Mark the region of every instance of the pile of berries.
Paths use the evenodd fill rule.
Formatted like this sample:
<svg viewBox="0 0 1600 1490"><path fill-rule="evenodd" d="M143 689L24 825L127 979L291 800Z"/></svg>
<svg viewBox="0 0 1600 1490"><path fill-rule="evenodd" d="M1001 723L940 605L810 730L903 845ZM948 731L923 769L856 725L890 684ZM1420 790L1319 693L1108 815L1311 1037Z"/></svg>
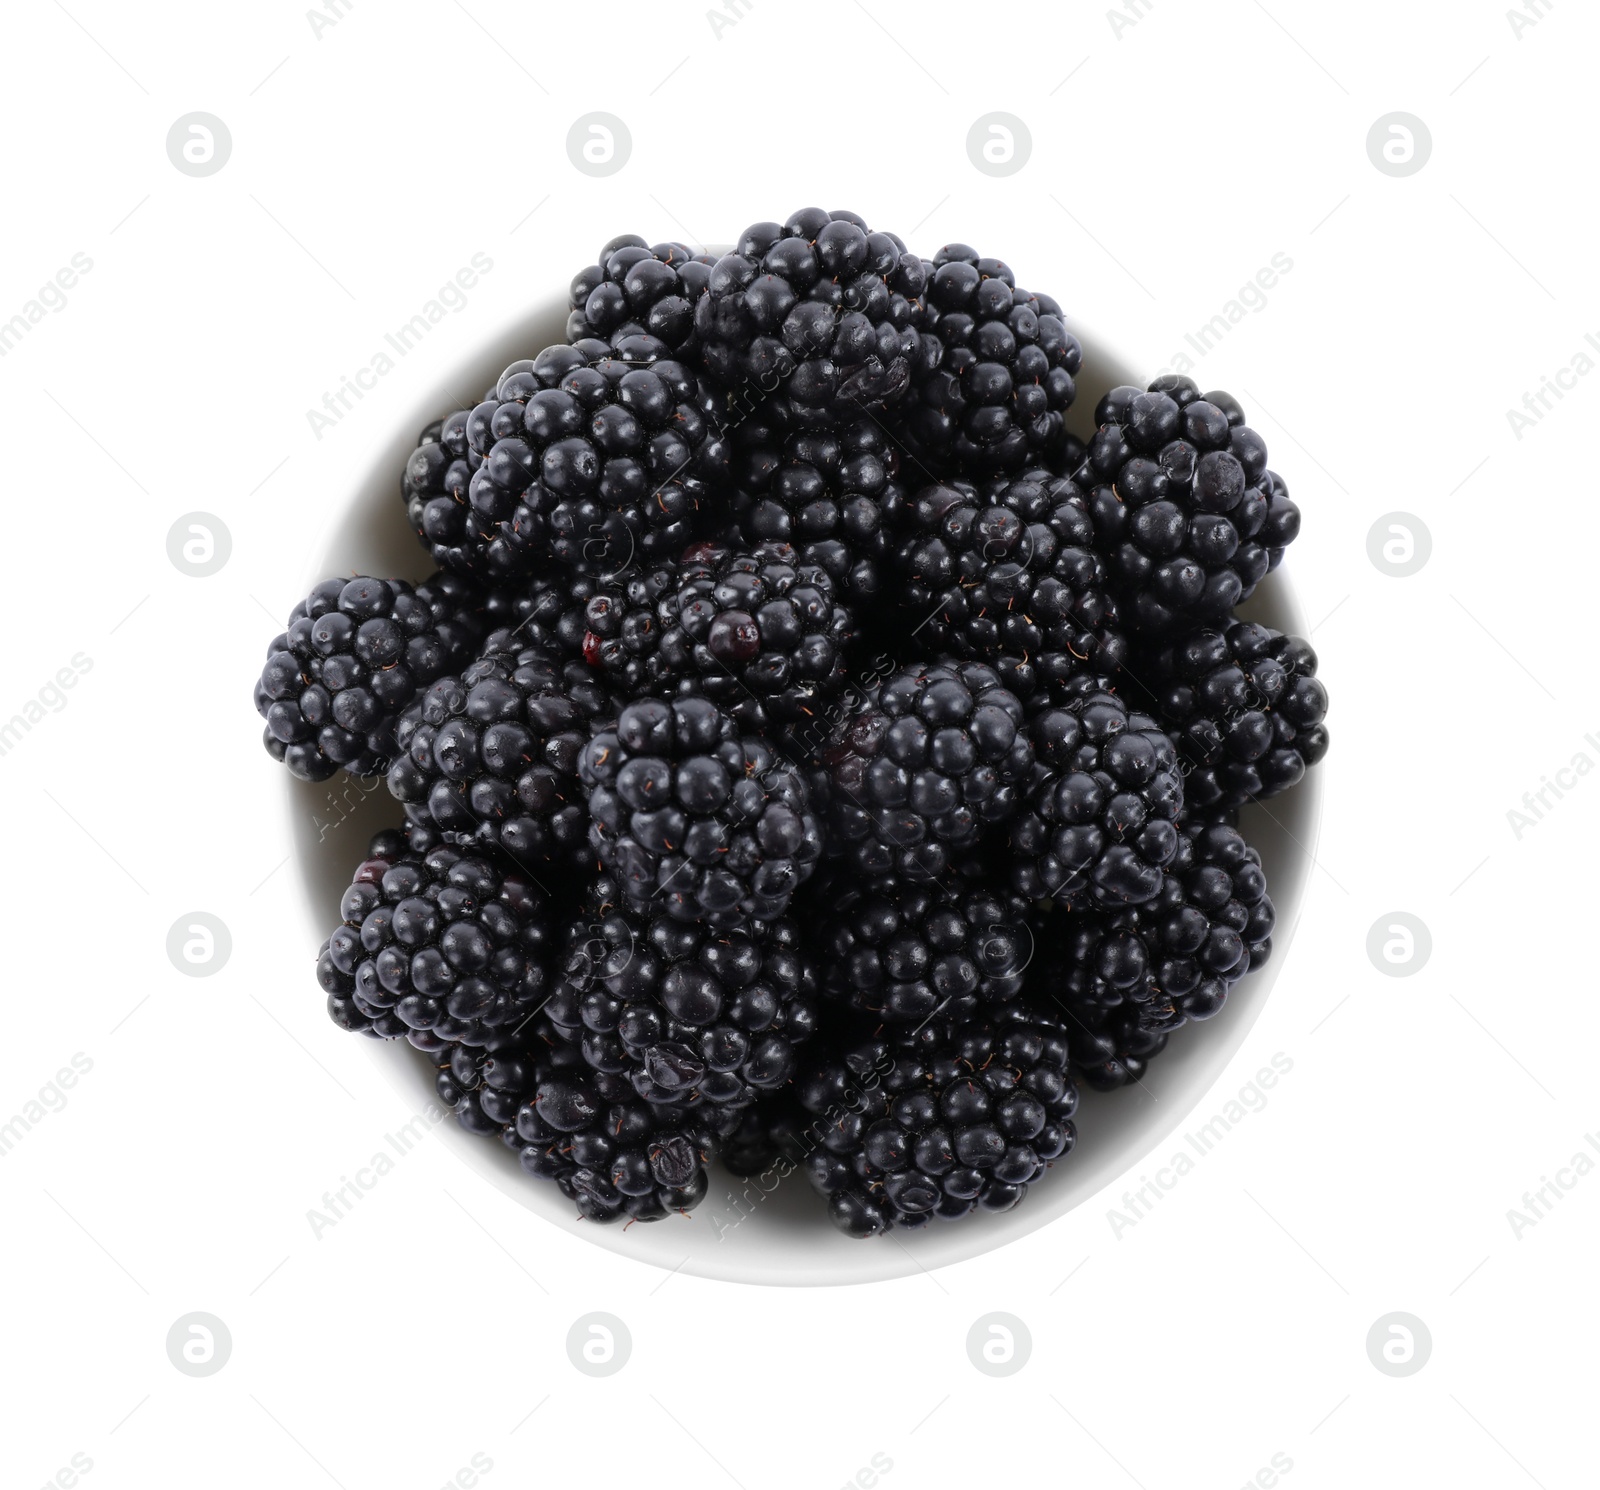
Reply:
<svg viewBox="0 0 1600 1490"><path fill-rule="evenodd" d="M702 1200L715 1158L739 1173L804 1171L842 1231L859 1237L1012 1206L1073 1146L1077 1091L1136 1082L1183 1024L1217 1015L1231 987L1269 956L1274 914L1259 855L1239 832L1240 809L1292 787L1327 751L1327 698L1310 645L1235 614L1298 534L1299 513L1237 400L1176 375L1112 391L1068 433L1082 351L1054 298L1020 288L1006 263L953 243L926 261L852 213L811 210L749 227L720 259L627 235L572 279L568 341L505 369L481 402L429 425L399 476L403 512L438 571L421 583L359 575L318 584L272 643L255 693L268 751L298 777L380 776L399 806L355 873L317 967L331 1018L346 1031L409 1043L436 1063L438 1095L469 1131L499 1138L591 1220L656 1219Z"/></svg>

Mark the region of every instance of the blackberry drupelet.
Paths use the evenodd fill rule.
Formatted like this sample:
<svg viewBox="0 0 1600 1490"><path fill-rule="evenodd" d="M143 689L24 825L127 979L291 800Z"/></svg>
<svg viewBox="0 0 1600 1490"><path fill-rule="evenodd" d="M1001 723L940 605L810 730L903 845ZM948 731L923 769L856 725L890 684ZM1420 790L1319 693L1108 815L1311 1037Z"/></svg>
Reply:
<svg viewBox="0 0 1600 1490"><path fill-rule="evenodd" d="M951 1026L938 1022L910 1036L870 1038L838 1054L825 1054L797 1083L801 1102L814 1118L809 1131L821 1144L803 1164L814 1186L829 1199L829 1216L846 1235L864 1237L984 1210L1007 1210L1021 1201L1031 1183L1073 1147L1076 1089L1068 1074L1068 1038L1058 1022L1013 1011L985 1020Z"/></svg>
<svg viewBox="0 0 1600 1490"><path fill-rule="evenodd" d="M953 855L974 845L984 830L1006 821L1018 810L1033 762L1032 746L1023 730L1023 704L1001 684L994 669L976 662L946 662L902 668L867 692L862 708L844 724L822 753L832 851L843 856L859 875L872 876L892 872L908 879L935 879L949 869Z"/></svg>
<svg viewBox="0 0 1600 1490"><path fill-rule="evenodd" d="M585 656L613 685L631 692L672 693L688 682L696 694L713 699L744 728L759 729L814 718L844 684L847 649L855 631L851 613L835 601L833 584L825 570L802 563L791 544L770 541L750 548L709 543L692 545L679 563L602 584L586 606Z"/></svg>
<svg viewBox="0 0 1600 1490"><path fill-rule="evenodd" d="M424 1049L437 1049L443 1042L479 1046L511 1033L531 1017L551 992L560 923L548 894L529 879L494 860L444 844L420 855L405 850L399 833L387 833L374 840L371 856L359 866L341 904L342 922L321 949L317 968L332 1020L342 1028L385 1038L407 1037Z"/></svg>
<svg viewBox="0 0 1600 1490"><path fill-rule="evenodd" d="M1096 410L1097 428L1077 480L1090 491L1091 510L1127 622L1147 636L1169 636L1197 622L1221 622L1276 564L1299 530L1299 512L1279 477L1268 470L1265 441L1246 425L1239 403L1226 393L1201 394L1192 379L1166 375L1144 391L1124 385L1107 392Z"/></svg>
<svg viewBox="0 0 1600 1490"><path fill-rule="evenodd" d="M647 338L661 344L668 356L686 359L694 350L694 306L707 287L714 258L695 254L682 243L666 242L650 246L635 234L613 238L601 249L597 263L579 272L571 282L566 332L569 343L591 338L605 339L624 356L636 353Z"/></svg>
<svg viewBox="0 0 1600 1490"><path fill-rule="evenodd" d="M1138 1079L1170 1033L1188 1021L1208 1019L1222 1008L1230 987L1270 957L1274 914L1259 856L1233 827L1186 822L1158 895L1139 906L1045 918L1045 951L1037 960L1027 995L1037 1006L1065 1021L1071 1035L1074 1064L1088 1083L1102 1090Z"/></svg>
<svg viewBox="0 0 1600 1490"><path fill-rule="evenodd" d="M591 841L603 864L616 875L626 902L636 911L725 927L783 916L794 890L811 874L821 850L821 833L802 774L761 737L741 736L734 720L707 698L681 697L633 702L620 710L615 727L599 731L582 752L581 770L592 818Z"/></svg>
<svg viewBox="0 0 1600 1490"><path fill-rule="evenodd" d="M1058 305L1051 297L1017 289L1012 271L1000 260L981 258L968 246L954 243L940 250L932 265L918 323L923 352L916 365L916 401L905 423L913 445L940 460L952 460L969 476L1020 470L1029 460L1064 459L1069 452L1063 417L1073 401L1083 352L1075 337L1067 330Z"/></svg>
<svg viewBox="0 0 1600 1490"><path fill-rule="evenodd" d="M909 511L917 534L903 542L897 557L902 602L919 622L918 635L936 652L985 661L996 668L1006 686L1025 700L1088 672L1113 677L1127 659L1128 649L1103 562L1094 547L1094 528L1085 495L1071 480L1036 469L979 491L963 481L929 486L918 494Z"/></svg>
<svg viewBox="0 0 1600 1490"><path fill-rule="evenodd" d="M395 723L420 689L470 659L482 635L484 600L473 587L455 576L440 574L414 588L405 581L364 577L324 580L293 610L286 631L269 644L267 662L254 692L257 710L268 722L263 738L267 751L303 780L324 781L342 767L358 775L378 775L396 752Z"/></svg>
<svg viewBox="0 0 1600 1490"><path fill-rule="evenodd" d="M813 209L800 210L781 225L764 221L745 229L734 251L714 264L705 294L695 305L695 326L704 367L726 387L748 386L763 393L784 392L801 420L815 427L834 427L867 411L893 405L909 388L913 364L921 350L914 326L925 284L925 265L895 235L870 231L856 214Z"/></svg>
<svg viewBox="0 0 1600 1490"><path fill-rule="evenodd" d="M916 1025L936 1017L945 1021L971 1019L1017 999L1034 949L1026 905L1019 896L958 874L953 881L928 884L887 877L869 880L830 874L805 903L820 929L821 988L827 998L893 1025Z"/></svg>
<svg viewBox="0 0 1600 1490"><path fill-rule="evenodd" d="M537 647L518 648L509 632L496 633L495 643L508 649L487 652L460 674L438 680L403 714L396 732L401 753L387 771L387 789L405 808L408 822L440 832L450 840L499 848L520 864L532 868L556 861L592 865L587 846L589 821L577 764L593 720L610 713L614 703L583 663L562 664Z"/></svg>
<svg viewBox="0 0 1600 1490"><path fill-rule="evenodd" d="M783 541L794 543L805 561L826 568L843 594L855 598L875 597L884 589L886 561L907 503L899 449L877 418L859 418L834 429L807 428L789 399L780 395L772 397L732 431L735 523L746 542Z"/></svg>
<svg viewBox="0 0 1600 1490"><path fill-rule="evenodd" d="M1130 711L1124 701L1109 693L1097 693L1042 712L1027 727L1038 762L1026 806L1012 825L1013 883L1029 899L1053 898L1066 910L1139 904L1155 899L1163 887L1163 871L1178 852L1183 789L1173 742L1148 715Z"/></svg>
<svg viewBox="0 0 1600 1490"><path fill-rule="evenodd" d="M567 565L591 572L619 571L637 555L661 556L680 549L691 535L694 515L710 489L727 480L729 452L712 415L718 401L686 365L669 359L638 366L598 339L569 346L552 347L506 368L489 398L470 411L444 420L438 440L421 444L408 465L406 491L413 527L442 565L496 582L532 573L552 554Z"/></svg>
<svg viewBox="0 0 1600 1490"><path fill-rule="evenodd" d="M565 971L545 1011L558 1034L581 1047L586 1062L595 1072L626 1080L635 1095L658 1105L710 1104L738 1109L783 1086L794 1076L798 1054L816 1027L815 970L801 951L799 928L787 917L722 931L660 913L646 918L622 906L616 885L602 876L579 923L569 933Z"/></svg>
<svg viewBox="0 0 1600 1490"><path fill-rule="evenodd" d="M1234 622L1222 629L1201 628L1156 655L1150 679L1156 712L1177 743L1184 773L1186 803L1190 809L1229 808L1268 798L1296 784L1326 753L1330 737L1323 722L1328 708L1328 692L1316 676L1317 656L1308 642L1253 623Z"/></svg>

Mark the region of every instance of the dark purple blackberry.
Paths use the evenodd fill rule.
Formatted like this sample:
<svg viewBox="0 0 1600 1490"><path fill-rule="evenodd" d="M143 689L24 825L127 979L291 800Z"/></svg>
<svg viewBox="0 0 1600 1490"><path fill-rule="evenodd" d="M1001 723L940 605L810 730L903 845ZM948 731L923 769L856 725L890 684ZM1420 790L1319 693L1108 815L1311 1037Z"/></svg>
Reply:
<svg viewBox="0 0 1600 1490"><path fill-rule="evenodd" d="M1275 917L1259 855L1232 827L1186 823L1158 894L1142 904L1115 910L1053 914L1045 918L1044 943L1028 985L1028 998L1046 1012L1065 1021L1071 1035L1074 1065L1091 1085L1104 1090L1139 1078L1168 1035L1187 1021L1208 1019L1221 1009L1230 987L1269 958Z"/></svg>
<svg viewBox="0 0 1600 1490"><path fill-rule="evenodd" d="M426 1050L449 1042L477 1046L514 1034L541 1006L552 990L559 924L549 896L531 880L493 860L443 844L420 856L405 850L400 833L388 833L373 841L373 855L359 866L341 904L342 922L319 952L318 979L328 996L329 1016L342 1028L385 1038L407 1037Z"/></svg>
<svg viewBox="0 0 1600 1490"><path fill-rule="evenodd" d="M814 718L844 684L846 651L855 631L852 615L835 601L833 584L825 570L802 563L791 544L772 542L748 548L708 543L692 545L680 563L602 583L586 606L585 656L613 685L631 694L674 692L687 682L694 693L713 699L743 727L759 730Z"/></svg>
<svg viewBox="0 0 1600 1490"><path fill-rule="evenodd" d="M396 732L401 752L389 769L386 784L413 824L439 831L452 840L498 847L530 871L555 861L593 863L587 848L589 821L577 764L593 720L610 712L612 701L583 663L561 664L536 647L487 652L460 674L436 681L403 715ZM495 638L508 647L516 645L504 631Z"/></svg>
<svg viewBox="0 0 1600 1490"><path fill-rule="evenodd" d="M1178 851L1183 791L1174 744L1150 716L1130 711L1122 699L1101 692L1042 712L1027 725L1037 763L1026 806L1012 824L1013 884L1029 899L1053 898L1064 908L1142 904L1157 897L1164 882L1163 873Z"/></svg>
<svg viewBox="0 0 1600 1490"><path fill-rule="evenodd" d="M876 418L855 419L835 430L809 428L797 417L790 399L775 395L733 429L734 515L738 531L748 543L776 540L794 543L805 561L825 568L845 595L864 598L878 595L885 585L885 570L893 539L907 503L898 448Z"/></svg>
<svg viewBox="0 0 1600 1490"><path fill-rule="evenodd" d="M953 244L941 249L933 262L918 324L923 350L917 364L915 403L906 420L907 435L914 447L955 463L967 475L1020 471L1030 460L1063 459L1067 453L1064 416L1074 399L1082 354L1080 345L1066 327L1056 300L1016 288L1013 272L1000 260L981 258L967 245Z"/></svg>
<svg viewBox="0 0 1600 1490"><path fill-rule="evenodd" d="M1148 676L1158 716L1178 745L1188 809L1228 808L1271 797L1297 783L1326 753L1330 737L1324 723L1329 695L1316 675L1317 657L1309 642L1249 622L1235 622L1221 630L1207 628L1195 631L1158 654Z"/></svg>
<svg viewBox="0 0 1600 1490"><path fill-rule="evenodd" d="M1115 676L1129 654L1102 560L1094 547L1094 529L1085 495L1070 479L1034 470L979 493L963 481L926 487L910 507L916 534L903 542L896 560L904 583L900 598L918 623L918 637L935 652L984 661L995 667L1007 687L1024 699L1088 670L1103 676Z"/></svg>
<svg viewBox="0 0 1600 1490"><path fill-rule="evenodd" d="M704 1103L740 1108L788 1083L795 1073L798 1051L810 1038L816 1026L815 972L801 952L798 926L786 918L719 931L660 913L644 918L618 902L615 884L603 876L584 916L569 934L566 970L545 1012L559 1035L581 1046L587 1064L597 1072L627 1080L636 1096L661 1105Z"/></svg>
<svg viewBox="0 0 1600 1490"><path fill-rule="evenodd" d="M1033 951L1033 935L1022 897L977 881L907 882L890 876L871 879L829 875L814 894L808 890L802 914L819 927L822 990L828 998L894 1025L918 1025L936 1017L946 1021L974 1018L1018 998Z"/></svg>
<svg viewBox="0 0 1600 1490"><path fill-rule="evenodd" d="M695 326L704 367L726 387L744 386L787 395L800 418L814 426L831 426L896 402L910 385L912 365L920 350L914 325L925 284L925 265L893 234L873 232L853 213L804 209L781 225L765 221L745 229L734 251L715 262L705 294L695 305Z"/></svg>
<svg viewBox="0 0 1600 1490"><path fill-rule="evenodd" d="M1192 379L1168 375L1153 382L1148 392L1124 385L1105 394L1096 411L1097 429L1077 479L1089 493L1098 537L1129 624L1144 635L1167 636L1197 622L1222 622L1276 564L1299 530L1300 514L1279 477L1268 470L1265 441L1245 424L1243 410L1231 396L1218 392L1201 395Z"/></svg>
<svg viewBox="0 0 1600 1490"><path fill-rule="evenodd" d="M489 399L444 421L437 440L423 442L411 457L404 482L412 525L441 565L495 582L532 573L553 554L564 564L590 572L621 570L638 555L662 556L680 550L691 536L694 516L709 491L727 480L730 453L712 416L718 401L689 368L670 359L639 366L599 339L551 348L505 369Z"/></svg>
<svg viewBox="0 0 1600 1490"><path fill-rule="evenodd" d="M439 574L414 588L405 581L363 577L322 581L292 612L286 632L274 639L255 691L256 710L266 719L265 748L302 780L324 781L342 767L360 776L382 773L395 753L395 722L421 689L469 660L482 636L484 600L472 586L454 576Z"/></svg>
<svg viewBox="0 0 1600 1490"><path fill-rule="evenodd" d="M669 701L642 700L621 709L615 727L599 731L582 752L581 769L593 823L590 839L603 864L616 875L628 904L636 911L728 927L749 918L769 921L784 914L794 891L810 874L821 852L821 833L802 774L761 737L741 736L735 721L707 698L681 697Z"/></svg>
<svg viewBox="0 0 1600 1490"><path fill-rule="evenodd" d="M985 829L1006 821L1017 811L1034 760L1019 699L1002 686L993 668L972 661L907 666L867 691L861 708L823 749L831 850L843 856L859 875L893 874L924 881L943 875L957 852L970 848Z"/></svg>
<svg viewBox="0 0 1600 1490"><path fill-rule="evenodd" d="M952 1027L938 1022L909 1037L868 1039L843 1052L824 1054L797 1084L801 1102L814 1119L809 1129L820 1145L803 1164L814 1186L829 1199L830 1218L847 1236L864 1237L984 1210L1001 1211L1017 1205L1046 1168L1072 1149L1077 1093L1068 1073L1068 1040L1063 1026L1052 1020L1013 1013Z"/></svg>
<svg viewBox="0 0 1600 1490"><path fill-rule="evenodd" d="M456 1045L439 1064L438 1093L468 1131L500 1136L532 1177L553 1181L576 1206L581 1218L602 1223L620 1220L652 1221L691 1210L707 1194L707 1166L738 1121L737 1113L705 1105L689 1109L661 1110L633 1097L625 1082L589 1070L576 1046L552 1040L541 1017L534 1037L487 1052Z"/></svg>
<svg viewBox="0 0 1600 1490"><path fill-rule="evenodd" d="M694 305L706 289L714 259L708 255L695 255L682 243L668 242L650 246L637 235L623 235L608 242L600 252L597 263L577 273L571 284L566 332L569 343L593 337L609 341L624 356L639 350L639 341L648 338L663 345L667 356L688 358L694 350Z"/></svg>

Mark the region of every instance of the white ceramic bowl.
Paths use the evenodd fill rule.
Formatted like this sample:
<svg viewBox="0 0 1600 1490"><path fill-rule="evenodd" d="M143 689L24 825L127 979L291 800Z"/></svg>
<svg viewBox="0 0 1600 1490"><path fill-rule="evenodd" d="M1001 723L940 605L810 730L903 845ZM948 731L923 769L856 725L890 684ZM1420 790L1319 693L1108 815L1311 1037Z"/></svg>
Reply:
<svg viewBox="0 0 1600 1490"><path fill-rule="evenodd" d="M849 1240L834 1229L803 1174L745 1182L717 1169L706 1201L693 1213L649 1225L603 1226L580 1220L554 1185L526 1176L510 1149L445 1122L434 1131L481 1179L513 1196L528 1209L526 1247L536 1249L541 1226L559 1226L614 1252L671 1270L740 1282L805 1285L857 1283L898 1277L986 1253L1055 1220L1144 1159L1199 1106L1243 1042L1285 965L1315 849L1320 811L1320 773L1313 771L1300 786L1245 816L1244 831L1262 855L1278 917L1273 956L1264 969L1236 986L1218 1018L1179 1030L1142 1084L1111 1094L1084 1092L1077 1120L1078 1144L1012 1211L867 1241ZM408 529L399 492L399 474L420 428L454 408L471 405L510 362L565 340L565 299L542 301L452 370L370 450L369 473L347 508L331 522L315 573L306 576L302 591L329 575L364 573L423 579L431 566ZM337 924L339 900L370 834L401 822L400 811L380 785L298 783L284 774L298 873L306 892L308 952ZM1084 348L1084 368L1070 426L1087 437L1097 401L1112 386L1144 383L1145 378L1094 331L1074 326ZM359 1042L418 1110L434 1099L432 1065L403 1042ZM1303 636L1307 625L1282 569L1265 579L1246 609L1250 617ZM306 998L319 997L308 971ZM328 1039L349 1039L328 1027Z"/></svg>

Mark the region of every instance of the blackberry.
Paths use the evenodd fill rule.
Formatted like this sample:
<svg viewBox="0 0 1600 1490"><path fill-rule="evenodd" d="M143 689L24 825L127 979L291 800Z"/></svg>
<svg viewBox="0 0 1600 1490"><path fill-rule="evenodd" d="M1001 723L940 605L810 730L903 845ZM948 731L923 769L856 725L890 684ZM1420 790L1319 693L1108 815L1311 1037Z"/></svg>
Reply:
<svg viewBox="0 0 1600 1490"><path fill-rule="evenodd" d="M441 565L496 581L532 573L552 553L565 564L594 573L624 568L636 555L661 556L681 548L690 538L694 515L709 491L727 479L728 449L711 416L716 400L687 366L667 359L639 367L600 340L584 340L572 346L551 347L504 370L491 396L472 410L444 420L438 439L418 446L406 471L407 504L413 527Z"/></svg>
<svg viewBox="0 0 1600 1490"><path fill-rule="evenodd" d="M1222 629L1198 629L1158 654L1151 673L1155 710L1177 743L1184 773L1186 803L1190 809L1230 808L1270 797L1296 784L1327 752L1329 737L1324 721L1329 695L1316 674L1318 658L1308 642L1250 622L1235 622Z"/></svg>
<svg viewBox="0 0 1600 1490"><path fill-rule="evenodd" d="M910 509L919 535L904 541L897 558L904 581L902 599L920 623L918 633L934 651L991 663L1009 688L1024 699L1089 670L1104 676L1116 675L1129 653L1102 559L1094 548L1094 528L1084 493L1069 479L1034 469L980 493L965 483L936 484L921 491Z"/></svg>
<svg viewBox="0 0 1600 1490"><path fill-rule="evenodd" d="M823 758L832 846L863 876L894 873L909 879L935 879L950 867L953 854L975 844L984 829L1007 820L1017 811L1034 758L1023 724L1023 707L990 667L976 662L943 662L905 667L867 691L863 705L825 748Z"/></svg>
<svg viewBox="0 0 1600 1490"><path fill-rule="evenodd" d="M406 1037L426 1050L447 1042L478 1047L514 1031L534 1014L552 989L558 924L550 897L532 881L490 859L443 844L420 856L405 849L398 832L375 839L370 857L359 866L341 904L342 922L321 949L317 968L332 1020L342 1028L383 1038Z"/></svg>
<svg viewBox="0 0 1600 1490"><path fill-rule="evenodd" d="M1012 271L1000 260L980 257L967 245L953 244L941 249L932 264L918 325L924 352L916 365L916 402L905 423L912 445L954 463L969 475L1019 471L1031 460L1067 456L1064 414L1074 400L1082 347L1065 326L1059 304L1051 297L1017 289Z"/></svg>
<svg viewBox="0 0 1600 1490"><path fill-rule="evenodd" d="M1025 904L1019 896L978 883L922 884L889 877L866 881L852 877L832 877L807 901L820 928L822 989L828 998L894 1025L919 1024L936 1017L945 1021L971 1018L1017 999L1034 946Z"/></svg>
<svg viewBox="0 0 1600 1490"><path fill-rule="evenodd" d="M893 535L907 505L899 450L876 418L855 419L835 430L807 428L787 397L773 396L732 431L735 523L745 542L782 541L794 543L805 561L826 568L844 595L870 598L882 592Z"/></svg>
<svg viewBox="0 0 1600 1490"><path fill-rule="evenodd" d="M1066 1022L1071 1033L1075 1065L1090 1084L1103 1090L1137 1079L1171 1032L1188 1021L1208 1019L1222 1008L1230 987L1269 958L1275 917L1259 855L1233 827L1186 823L1158 894L1143 904L1116 910L1083 912L1046 917L1046 949L1028 989L1029 997Z"/></svg>
<svg viewBox="0 0 1600 1490"><path fill-rule="evenodd" d="M1174 745L1153 719L1108 693L1098 693L1044 711L1028 724L1037 764L1026 807L1012 824L1013 883L1029 899L1053 898L1067 908L1137 904L1152 900L1162 889L1164 869L1177 854L1183 791Z"/></svg>
<svg viewBox="0 0 1600 1490"><path fill-rule="evenodd" d="M762 221L746 229L733 252L720 258L712 268L706 292L695 305L695 328L705 369L727 387L746 381L766 392L783 391L801 419L816 427L833 426L864 411L893 405L909 386L919 343L914 326L925 284L925 266L896 235L871 231L856 214L811 208L796 213L783 224Z"/></svg>
<svg viewBox="0 0 1600 1490"><path fill-rule="evenodd" d="M342 767L361 776L382 772L396 751L394 724L419 690L469 659L482 635L482 598L473 587L453 575L439 574L414 588L405 581L364 577L324 580L292 611L286 631L274 639L254 694L257 711L266 719L265 748L302 780L324 781Z"/></svg>
<svg viewBox="0 0 1600 1490"><path fill-rule="evenodd" d="M387 772L387 786L415 826L437 830L451 840L498 848L528 868L560 860L592 864L586 845L590 825L577 770L592 720L609 712L613 702L583 663L562 664L537 647L489 651L459 674L438 680L402 715L396 733L401 752ZM495 641L509 648L516 644L502 631Z"/></svg>
<svg viewBox="0 0 1600 1490"><path fill-rule="evenodd" d="M741 737L734 721L707 698L681 697L633 702L620 711L615 727L599 731L582 752L581 769L593 822L590 838L603 864L617 876L627 903L636 911L725 926L750 918L769 920L784 914L793 891L811 872L820 853L821 834L802 775L760 737Z"/></svg>
<svg viewBox="0 0 1600 1490"><path fill-rule="evenodd" d="M695 255L682 243L668 242L650 246L635 234L615 237L601 249L597 263L579 272L571 283L566 333L569 343L591 338L607 339L623 356L638 352L645 338L661 344L667 356L688 357L694 350L694 306L706 289L714 259L708 255Z"/></svg>
<svg viewBox="0 0 1600 1490"><path fill-rule="evenodd" d="M633 1098L626 1085L589 1070L576 1047L551 1039L539 1020L534 1036L491 1052L455 1046L441 1063L437 1087L441 1099L469 1131L501 1137L531 1176L554 1182L576 1205L579 1216L590 1221L658 1220L673 1212L686 1213L702 1200L708 1187L707 1165L738 1116L710 1107L665 1111Z"/></svg>
<svg viewBox="0 0 1600 1490"><path fill-rule="evenodd" d="M838 693L845 677L846 650L853 637L853 617L835 601L832 581L823 569L802 563L790 544L769 541L748 549L704 542L690 547L678 564L601 585L586 606L585 657L614 683L631 693L673 691L678 683L693 679L693 691L717 702L743 726L755 729L814 717L824 701Z"/></svg>
<svg viewBox="0 0 1600 1490"><path fill-rule="evenodd" d="M829 1199L830 1218L847 1236L864 1237L984 1210L1007 1210L1021 1201L1032 1182L1073 1146L1076 1088L1068 1075L1068 1039L1060 1023L1014 1012L985 1021L932 1026L910 1037L866 1039L842 1054L825 1055L798 1083L799 1099L814 1119L810 1130L820 1145L803 1165L814 1186Z"/></svg>
<svg viewBox="0 0 1600 1490"><path fill-rule="evenodd" d="M1096 411L1097 428L1077 479L1088 489L1099 541L1133 629L1151 636L1169 636L1194 622L1222 622L1278 562L1299 529L1300 516L1280 478L1268 470L1266 443L1244 423L1243 410L1229 394L1201 394L1192 379L1166 375L1144 391L1124 385L1105 394Z"/></svg>
<svg viewBox="0 0 1600 1490"><path fill-rule="evenodd" d="M646 918L618 903L615 888L604 876L585 916L569 934L566 970L545 1012L560 1036L580 1045L586 1062L595 1071L627 1080L635 1095L660 1106L707 1102L737 1109L786 1084L796 1071L797 1053L814 1032L816 1021L815 972L800 950L799 930L791 920L755 921L722 932L661 913Z"/></svg>

